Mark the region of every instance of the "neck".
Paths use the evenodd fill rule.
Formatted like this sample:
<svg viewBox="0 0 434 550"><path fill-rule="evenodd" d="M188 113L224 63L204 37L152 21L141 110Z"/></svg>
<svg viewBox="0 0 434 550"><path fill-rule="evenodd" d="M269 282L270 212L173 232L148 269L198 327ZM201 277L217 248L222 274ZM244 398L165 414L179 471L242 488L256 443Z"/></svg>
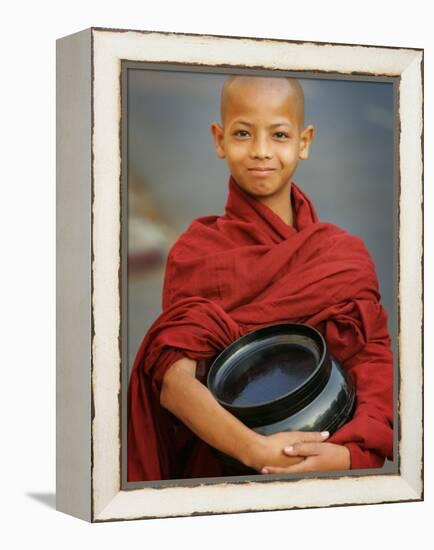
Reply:
<svg viewBox="0 0 434 550"><path fill-rule="evenodd" d="M287 224L292 226L293 224L292 196L291 191L291 183L287 183L289 184L283 188L278 195L275 195L258 199L259 201L267 206Z"/></svg>

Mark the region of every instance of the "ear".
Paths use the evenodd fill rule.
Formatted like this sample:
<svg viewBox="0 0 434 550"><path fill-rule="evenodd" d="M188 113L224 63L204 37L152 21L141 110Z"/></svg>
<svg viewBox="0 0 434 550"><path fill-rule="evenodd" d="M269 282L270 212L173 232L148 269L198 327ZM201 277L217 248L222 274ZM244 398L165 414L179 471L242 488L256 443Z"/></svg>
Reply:
<svg viewBox="0 0 434 550"><path fill-rule="evenodd" d="M308 125L310 126L305 127L302 132L300 138L300 144L299 159L303 160L307 160L309 155L309 147L314 138L315 132L313 125Z"/></svg>
<svg viewBox="0 0 434 550"><path fill-rule="evenodd" d="M221 159L225 159L225 154L223 144L224 129L216 122L212 122L210 129L215 143L216 151L217 156Z"/></svg>

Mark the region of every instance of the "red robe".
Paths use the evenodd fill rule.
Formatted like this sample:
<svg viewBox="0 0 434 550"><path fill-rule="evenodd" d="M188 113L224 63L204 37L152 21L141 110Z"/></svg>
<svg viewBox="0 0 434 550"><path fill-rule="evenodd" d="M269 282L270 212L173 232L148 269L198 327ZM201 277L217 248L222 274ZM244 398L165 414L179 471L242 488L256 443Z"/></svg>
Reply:
<svg viewBox="0 0 434 550"><path fill-rule="evenodd" d="M135 359L128 392L128 481L140 481L189 477L209 477L222 475L221 467L210 448L169 412L159 406L159 398L164 374L175 361L183 357L197 360L201 366L240 336L252 330L275 323L306 323L316 328L324 335L330 351L342 364L355 381L357 405L353 418L330 438L330 442L346 445L351 453L351 469L381 467L386 457L392 458L393 442L393 362L387 325L387 315L381 304L375 267L361 239L329 223L319 222L312 203L294 183L291 187L294 225L290 226L266 206L250 197L230 178L228 199L224 215L203 217L195 220L173 246L168 256L163 293L163 311L146 334Z"/></svg>

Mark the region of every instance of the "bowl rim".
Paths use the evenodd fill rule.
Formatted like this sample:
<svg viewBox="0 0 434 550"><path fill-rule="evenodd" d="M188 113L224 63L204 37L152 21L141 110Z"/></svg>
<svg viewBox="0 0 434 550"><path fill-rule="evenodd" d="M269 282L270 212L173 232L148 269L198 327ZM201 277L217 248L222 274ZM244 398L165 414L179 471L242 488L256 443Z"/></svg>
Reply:
<svg viewBox="0 0 434 550"><path fill-rule="evenodd" d="M279 323L261 327L245 334L233 342L223 350L219 354L212 363L207 374L207 386L216 400L227 409L233 411L247 412L251 411L259 412L264 409L268 409L272 405L278 406L280 403L290 399L298 394L303 389L311 385L314 379L318 377L327 362L328 356L328 351L325 339L321 333L315 328L310 325L302 323ZM297 329L306 333L299 335L309 336L309 332L315 336L320 342L320 354L315 368L312 372L301 385L297 386L288 392L270 400L248 405L235 405L225 401L217 396L212 389L212 377L216 378L216 374L221 366L219 364L224 356L231 355L232 350L240 345L243 340L255 340L258 334L260 335L275 331L282 331L283 334L297 334Z"/></svg>

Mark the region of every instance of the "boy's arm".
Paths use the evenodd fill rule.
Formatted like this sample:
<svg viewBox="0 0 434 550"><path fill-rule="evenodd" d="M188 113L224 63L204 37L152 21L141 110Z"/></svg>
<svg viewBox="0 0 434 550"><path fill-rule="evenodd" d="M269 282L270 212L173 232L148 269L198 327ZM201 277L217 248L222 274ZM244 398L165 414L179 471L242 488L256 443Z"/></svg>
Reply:
<svg viewBox="0 0 434 550"><path fill-rule="evenodd" d="M282 449L299 442L323 442L329 435L316 432L288 432L275 434L271 436L263 436L250 429L221 406L206 387L195 377L196 367L196 362L187 358L182 358L174 363L167 371L164 376L160 400L161 405L177 417L202 440L226 454L230 455L247 466L259 471L265 466L287 467L301 461L301 457L287 456Z"/></svg>

